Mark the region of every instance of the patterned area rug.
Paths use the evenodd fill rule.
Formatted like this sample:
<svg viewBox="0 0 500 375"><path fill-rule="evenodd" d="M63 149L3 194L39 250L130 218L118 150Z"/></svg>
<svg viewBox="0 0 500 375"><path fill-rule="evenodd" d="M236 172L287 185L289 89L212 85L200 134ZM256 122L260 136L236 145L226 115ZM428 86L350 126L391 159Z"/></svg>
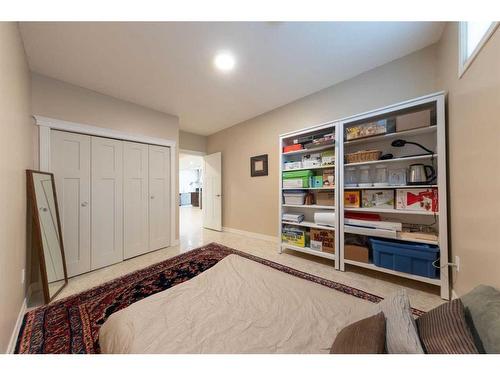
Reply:
<svg viewBox="0 0 500 375"><path fill-rule="evenodd" d="M376 303L380 301L381 297L338 283L296 270L292 268L214 243L207 245L145 268L86 291L49 304L26 313L23 322L17 342L15 353L26 354L34 353L39 354L47 353L58 354L85 354L100 353L98 338L100 328L110 315L142 299L167 289L190 279L213 266L229 254L236 254L289 274L323 285L344 293ZM413 309L415 315L422 315L422 311Z"/></svg>

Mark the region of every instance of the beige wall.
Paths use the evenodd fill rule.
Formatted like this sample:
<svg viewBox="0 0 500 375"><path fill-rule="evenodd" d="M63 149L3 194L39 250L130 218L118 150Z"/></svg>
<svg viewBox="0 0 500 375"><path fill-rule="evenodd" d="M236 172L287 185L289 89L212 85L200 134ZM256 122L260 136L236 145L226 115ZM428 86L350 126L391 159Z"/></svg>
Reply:
<svg viewBox="0 0 500 375"><path fill-rule="evenodd" d="M181 131L179 133L179 147L181 150L185 150L201 152L205 153L207 149L207 137L205 136L195 134L187 132Z"/></svg>
<svg viewBox="0 0 500 375"><path fill-rule="evenodd" d="M172 140L179 142L179 121L178 117L150 109L70 84L37 74L32 74L32 106L33 114L95 126L117 130L128 133ZM178 205L176 205L177 214L176 237L178 239ZM176 164L178 167L178 148L177 146ZM178 197L178 190L175 196ZM175 174L178 175L178 169Z"/></svg>
<svg viewBox="0 0 500 375"><path fill-rule="evenodd" d="M458 25L454 23L446 27L438 47L439 69L439 86L448 90L448 128L451 243L453 255L459 255L461 261L460 272L453 275L455 292L461 295L480 283L490 284L500 289L500 239L498 235L500 224L500 175L499 171L500 157L500 30L495 33L463 76L458 79Z"/></svg>
<svg viewBox="0 0 500 375"><path fill-rule="evenodd" d="M33 167L32 129L30 86L30 75L17 23L10 23L0 22L0 169L1 173L0 186L0 339L0 353L6 351L18 315L24 299L25 289L21 282L21 270L26 266L26 185L25 170Z"/></svg>
<svg viewBox="0 0 500 375"><path fill-rule="evenodd" d="M219 132L208 137L208 153L222 151L223 177L223 226L267 235L278 236L278 165L279 161L278 138L279 134L325 122L437 91L442 88L436 85L436 46L434 45L311 95L267 113ZM250 156L269 154L269 176L250 178Z"/></svg>

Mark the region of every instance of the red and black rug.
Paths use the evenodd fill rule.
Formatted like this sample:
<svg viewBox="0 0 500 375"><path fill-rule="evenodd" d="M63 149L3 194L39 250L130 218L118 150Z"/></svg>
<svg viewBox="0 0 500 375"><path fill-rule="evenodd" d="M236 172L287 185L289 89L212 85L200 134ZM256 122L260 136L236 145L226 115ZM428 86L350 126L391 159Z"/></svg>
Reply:
<svg viewBox="0 0 500 375"><path fill-rule="evenodd" d="M338 283L322 278L264 259L214 243L206 245L114 280L89 290L66 298L36 309L25 314L14 353L27 354L33 353L38 354L49 353L56 354L83 354L100 353L98 339L100 327L111 314L124 308L135 302L188 280L210 268L229 254L236 254L289 274L323 285L344 293L376 303L380 301L381 297ZM420 315L424 312L414 310L415 315Z"/></svg>

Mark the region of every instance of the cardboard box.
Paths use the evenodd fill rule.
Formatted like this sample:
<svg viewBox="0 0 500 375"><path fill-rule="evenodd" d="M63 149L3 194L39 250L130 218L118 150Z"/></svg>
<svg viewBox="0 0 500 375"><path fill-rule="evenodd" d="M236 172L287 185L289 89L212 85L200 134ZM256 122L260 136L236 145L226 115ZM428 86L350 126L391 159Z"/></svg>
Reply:
<svg viewBox="0 0 500 375"><path fill-rule="evenodd" d="M294 144L292 145L284 146L283 149L283 153L285 153L295 151L301 150L303 148L301 144Z"/></svg>
<svg viewBox="0 0 500 375"><path fill-rule="evenodd" d="M438 189L434 188L429 189L396 189L396 209L402 210L421 211L434 212L438 212Z"/></svg>
<svg viewBox="0 0 500 375"><path fill-rule="evenodd" d="M304 154L302 157L302 162L303 168L307 168L312 167L321 166L321 153L312 153L310 154Z"/></svg>
<svg viewBox="0 0 500 375"><path fill-rule="evenodd" d="M321 176L312 176L312 180L311 187L322 187L323 185L323 177Z"/></svg>
<svg viewBox="0 0 500 375"><path fill-rule="evenodd" d="M359 208L361 200L360 191L345 191L344 194L344 207L351 208Z"/></svg>
<svg viewBox="0 0 500 375"><path fill-rule="evenodd" d="M323 177L323 186L327 187L331 187L335 186L335 180L334 173L334 169L332 169L328 168L323 170L322 179Z"/></svg>
<svg viewBox="0 0 500 375"><path fill-rule="evenodd" d="M282 232L282 241L296 246L303 247L307 246L307 233L304 229L288 226L284 226Z"/></svg>
<svg viewBox="0 0 500 375"><path fill-rule="evenodd" d="M396 132L399 132L418 128L427 127L431 125L431 109L426 109L421 111L410 113L402 115L396 117Z"/></svg>
<svg viewBox="0 0 500 375"><path fill-rule="evenodd" d="M362 190L362 208L379 208L394 209L394 190Z"/></svg>
<svg viewBox="0 0 500 375"><path fill-rule="evenodd" d="M332 165L332 167L335 163L335 152L330 150L329 150L321 153L321 157L322 165L324 166L328 165Z"/></svg>
<svg viewBox="0 0 500 375"><path fill-rule="evenodd" d="M319 241L321 243L321 251L334 254L335 250L335 238L333 230L325 230L321 229L311 228L310 234L311 244L316 241L315 247L318 248Z"/></svg>
<svg viewBox="0 0 500 375"><path fill-rule="evenodd" d="M345 244L344 247L344 257L347 259L359 262L368 263L369 263L369 250L367 247L363 246L349 244Z"/></svg>
<svg viewBox="0 0 500 375"><path fill-rule="evenodd" d="M395 126L395 122L394 118L389 118L356 125L345 127L345 138L347 141L362 138L369 137L382 134L390 133L394 132Z"/></svg>
<svg viewBox="0 0 500 375"><path fill-rule="evenodd" d="M334 196L335 198L334 191L320 191L317 193L316 200L316 204L319 205L329 206L333 206L335 205Z"/></svg>

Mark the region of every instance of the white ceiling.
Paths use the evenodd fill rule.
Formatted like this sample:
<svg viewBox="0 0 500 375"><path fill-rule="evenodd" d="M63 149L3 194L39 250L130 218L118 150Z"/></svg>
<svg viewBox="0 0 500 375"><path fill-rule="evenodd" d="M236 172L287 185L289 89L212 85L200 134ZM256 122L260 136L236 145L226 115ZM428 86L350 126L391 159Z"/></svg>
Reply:
<svg viewBox="0 0 500 375"><path fill-rule="evenodd" d="M99 92L178 116L182 130L204 135L210 134L273 109L420 49L437 41L445 24L432 22L237 22L133 23L120 22L50 23L21 23L21 30L31 69L36 72ZM214 55L218 50L231 50L237 58L237 66L231 74L224 74L215 70L212 63Z"/></svg>

